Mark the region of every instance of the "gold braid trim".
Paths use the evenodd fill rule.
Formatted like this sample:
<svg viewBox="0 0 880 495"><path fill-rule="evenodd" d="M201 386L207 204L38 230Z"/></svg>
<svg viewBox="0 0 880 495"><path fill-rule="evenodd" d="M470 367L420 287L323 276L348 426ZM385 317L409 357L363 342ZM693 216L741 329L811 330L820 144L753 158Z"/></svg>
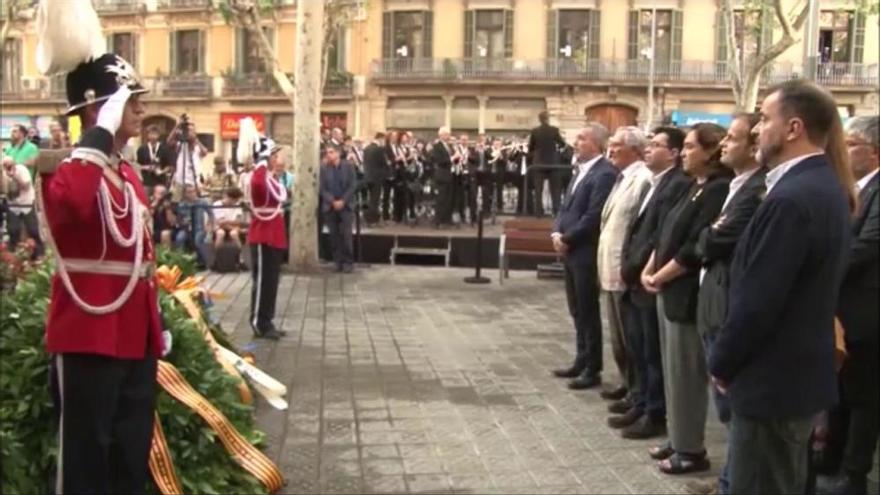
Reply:
<svg viewBox="0 0 880 495"><path fill-rule="evenodd" d="M241 435L223 414L189 385L185 379L173 365L161 359L158 363L157 376L157 381L167 393L201 416L216 433L221 442L234 460L259 480L271 494L282 488L284 482L283 477L274 463L245 439Z"/></svg>

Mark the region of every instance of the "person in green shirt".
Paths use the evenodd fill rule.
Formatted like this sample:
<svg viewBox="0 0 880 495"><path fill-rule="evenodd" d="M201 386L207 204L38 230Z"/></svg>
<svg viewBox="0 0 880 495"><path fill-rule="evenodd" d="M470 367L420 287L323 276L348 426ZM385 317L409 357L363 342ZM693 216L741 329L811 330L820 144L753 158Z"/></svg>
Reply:
<svg viewBox="0 0 880 495"><path fill-rule="evenodd" d="M24 165L30 173L32 181L35 176L35 164L39 151L38 147L28 140L28 131L23 125L17 124L12 127L10 138L12 142L3 151L4 155L12 158L16 164Z"/></svg>

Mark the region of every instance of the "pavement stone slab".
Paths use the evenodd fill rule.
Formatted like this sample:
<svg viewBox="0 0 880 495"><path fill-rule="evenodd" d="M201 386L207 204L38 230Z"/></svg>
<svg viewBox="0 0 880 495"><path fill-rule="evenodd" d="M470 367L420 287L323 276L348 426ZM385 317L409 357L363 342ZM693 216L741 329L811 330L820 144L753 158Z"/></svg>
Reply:
<svg viewBox="0 0 880 495"><path fill-rule="evenodd" d="M267 453L277 462L287 480L283 493L680 493L691 477L672 478L658 472L646 449L662 440L628 441L606 426L607 404L595 391L569 391L564 380L553 379L549 370L571 364L574 333L561 280L538 280L533 272L513 272L504 285L471 286L461 281L473 271L453 268L375 265L351 274L282 275L277 304L276 325L290 333L278 342L253 340L247 319L251 283L248 274L207 274L207 285L229 297L216 300L214 312L235 344L254 353L259 367L288 386L289 410L277 412L257 397L257 423L267 434ZM706 438L714 476L724 459L725 432L711 413ZM619 383L606 335L604 382Z"/></svg>

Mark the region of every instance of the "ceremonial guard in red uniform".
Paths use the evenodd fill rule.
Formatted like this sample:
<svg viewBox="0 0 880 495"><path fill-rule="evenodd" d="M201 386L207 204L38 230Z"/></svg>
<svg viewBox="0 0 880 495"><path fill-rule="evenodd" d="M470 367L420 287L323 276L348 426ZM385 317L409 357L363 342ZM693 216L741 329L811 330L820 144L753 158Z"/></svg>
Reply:
<svg viewBox="0 0 880 495"><path fill-rule="evenodd" d="M240 162L250 159L254 160L255 166L250 182L251 216L247 239L250 245L252 273L251 314L250 322L256 337L276 340L287 333L277 329L272 321L274 317L281 265L287 245L286 228L284 220L284 205L288 199L286 187L274 177L273 171L276 160L281 160L280 149L271 139L259 136L252 119L243 119L240 123L240 135L238 153Z"/></svg>
<svg viewBox="0 0 880 495"><path fill-rule="evenodd" d="M46 55L64 50L69 62L73 48L42 39L37 63L46 74L67 72L68 115L79 115L84 133L71 155L51 170L41 170L41 186L38 204L48 243L55 256L56 272L53 278L46 327L46 348L53 356L56 399L60 412L56 489L58 493L142 493L146 490L156 391L156 363L165 346L159 314L148 201L136 171L119 154L128 139L139 134L144 108L138 96L145 91L129 63L114 54L94 55L93 45L84 49L80 64L70 68ZM69 2L44 2L39 15L51 15Z"/></svg>

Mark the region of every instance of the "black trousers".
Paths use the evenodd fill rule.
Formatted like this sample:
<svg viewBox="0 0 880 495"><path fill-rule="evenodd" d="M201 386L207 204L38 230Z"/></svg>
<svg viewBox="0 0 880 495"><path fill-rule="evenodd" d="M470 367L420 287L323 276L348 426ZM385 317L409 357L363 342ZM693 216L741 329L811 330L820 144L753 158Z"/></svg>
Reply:
<svg viewBox="0 0 880 495"><path fill-rule="evenodd" d="M435 219L436 224L452 224L453 198L453 182L449 181L436 181L435 185L437 192L436 198Z"/></svg>
<svg viewBox="0 0 880 495"><path fill-rule="evenodd" d="M395 222L399 223L404 221L406 215L408 190L405 183L400 182L393 185L393 200L392 217Z"/></svg>
<svg viewBox="0 0 880 495"><path fill-rule="evenodd" d="M812 428L812 418L770 419L760 419L741 416L734 411L731 419L728 440L728 464L730 483L729 489L731 494L804 494L808 480L808 445Z"/></svg>
<svg viewBox="0 0 880 495"><path fill-rule="evenodd" d="M324 223L328 227L331 251L334 263L339 267L353 264L352 224L353 218L353 213L349 210L345 209L341 211L330 211L324 212Z"/></svg>
<svg viewBox="0 0 880 495"><path fill-rule="evenodd" d="M843 472L855 480L864 480L871 470L878 439L878 421L880 421L880 386L877 378L880 368L878 364L880 349L876 337L862 341L847 343L848 356L841 372L843 398L849 410L849 422L842 464Z"/></svg>
<svg viewBox="0 0 880 495"><path fill-rule="evenodd" d="M598 375L603 369L601 318L599 306L599 296L597 268L594 263L574 265L565 260L564 264L565 278L565 285L569 311L574 321L576 333L576 355L574 367L589 375Z"/></svg>
<svg viewBox="0 0 880 495"><path fill-rule="evenodd" d="M366 222L370 224L373 224L379 221L380 217L380 203L382 191L382 183L367 183L368 207L364 215Z"/></svg>
<svg viewBox="0 0 880 495"><path fill-rule="evenodd" d="M252 278L250 323L255 333L262 334L272 329L276 305L277 294L284 251L265 244L253 244L250 246L251 252Z"/></svg>
<svg viewBox="0 0 880 495"><path fill-rule="evenodd" d="M88 354L57 354L53 361L53 386L56 405L60 411L59 450L57 469L56 492L65 494L146 493L148 479L148 457L151 444L156 393L156 359L151 357L133 360Z"/></svg>
<svg viewBox="0 0 880 495"><path fill-rule="evenodd" d="M459 221L463 223L467 221L465 216L465 212L468 201L467 200L467 177L460 175L453 176L452 191L452 200L453 204L452 211L459 213Z"/></svg>
<svg viewBox="0 0 880 495"><path fill-rule="evenodd" d="M28 212L24 213L17 212L10 209L8 212L8 228L11 246L16 246L21 242L23 229L27 231L29 237L34 240L35 244L34 257L42 256L44 251L39 229L36 212L35 208L31 208Z"/></svg>
<svg viewBox="0 0 880 495"><path fill-rule="evenodd" d="M553 171L537 171L532 173L534 185L535 203L535 215L540 216L544 215L543 201L542 201L544 186L544 180L548 178L552 207L554 216L559 211L561 200L562 191L561 178L560 174Z"/></svg>
<svg viewBox="0 0 880 495"><path fill-rule="evenodd" d="M382 183L382 220L386 221L391 219L391 198L393 189L393 185L390 181L386 180Z"/></svg>

